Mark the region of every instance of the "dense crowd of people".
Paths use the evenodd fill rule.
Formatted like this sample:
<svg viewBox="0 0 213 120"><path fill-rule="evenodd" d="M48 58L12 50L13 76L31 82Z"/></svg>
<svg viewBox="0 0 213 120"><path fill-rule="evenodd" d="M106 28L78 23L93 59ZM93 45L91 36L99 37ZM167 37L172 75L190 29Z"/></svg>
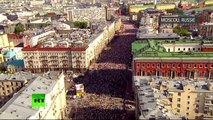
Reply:
<svg viewBox="0 0 213 120"><path fill-rule="evenodd" d="M71 107L76 108L72 110L74 114L73 119L79 120L84 119L89 119L87 120L94 119L116 119L123 120L128 119L134 115L133 98L131 94L127 93L131 91L131 72L127 69L131 67L131 44L135 39L135 35L136 31L134 25L125 22L124 28L124 32L118 36L107 46L108 48L103 51L100 57L97 62L92 64L89 72L83 77L78 78L74 79L74 83L83 83L84 85L86 94L83 98L75 99L68 101ZM129 101L127 106L126 101ZM128 104L132 102L132 105Z"/></svg>

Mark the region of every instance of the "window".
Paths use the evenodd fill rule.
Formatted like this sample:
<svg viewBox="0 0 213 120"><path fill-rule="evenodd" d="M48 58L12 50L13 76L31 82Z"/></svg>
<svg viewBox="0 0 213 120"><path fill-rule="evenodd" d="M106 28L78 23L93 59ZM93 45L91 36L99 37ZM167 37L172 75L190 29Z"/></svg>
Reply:
<svg viewBox="0 0 213 120"><path fill-rule="evenodd" d="M171 67L170 66L170 64L167 64L167 68Z"/></svg>
<svg viewBox="0 0 213 120"><path fill-rule="evenodd" d="M180 48L177 49L180 51Z"/></svg>
<svg viewBox="0 0 213 120"><path fill-rule="evenodd" d="M198 51L200 51L200 48L198 48Z"/></svg>
<svg viewBox="0 0 213 120"><path fill-rule="evenodd" d="M150 67L150 64L147 64L147 67Z"/></svg>
<svg viewBox="0 0 213 120"><path fill-rule="evenodd" d="M181 93L179 91L178 96L181 96Z"/></svg>
<svg viewBox="0 0 213 120"><path fill-rule="evenodd" d="M182 49L185 51L185 48Z"/></svg>
<svg viewBox="0 0 213 120"><path fill-rule="evenodd" d="M189 110L189 107L187 107L187 110Z"/></svg>
<svg viewBox="0 0 213 120"><path fill-rule="evenodd" d="M146 65L142 64L143 67Z"/></svg>
<svg viewBox="0 0 213 120"><path fill-rule="evenodd" d="M211 68L213 68L213 64L212 63Z"/></svg>
<svg viewBox="0 0 213 120"><path fill-rule="evenodd" d="M181 64L178 64L179 69L181 66Z"/></svg>
<svg viewBox="0 0 213 120"><path fill-rule="evenodd" d="M197 67L195 63L194 66L195 69Z"/></svg>
<svg viewBox="0 0 213 120"><path fill-rule="evenodd" d="M191 68L191 64L188 64L188 67Z"/></svg>
<svg viewBox="0 0 213 120"><path fill-rule="evenodd" d="M175 64L171 65L174 67L175 67Z"/></svg>
<svg viewBox="0 0 213 120"><path fill-rule="evenodd" d="M164 76L164 72L162 72L162 76Z"/></svg>
<svg viewBox="0 0 213 120"><path fill-rule="evenodd" d="M160 64L157 64L158 67L160 67Z"/></svg>
<svg viewBox="0 0 213 120"><path fill-rule="evenodd" d="M178 77L180 77L180 72L176 73L178 74Z"/></svg>
<svg viewBox="0 0 213 120"><path fill-rule="evenodd" d="M187 103L188 104L190 104L189 100Z"/></svg>
<svg viewBox="0 0 213 120"><path fill-rule="evenodd" d="M204 65L200 64L200 68L204 67L202 66Z"/></svg>
<svg viewBox="0 0 213 120"><path fill-rule="evenodd" d="M190 113L186 113L187 117L189 114Z"/></svg>
<svg viewBox="0 0 213 120"><path fill-rule="evenodd" d="M188 48L188 51L190 51L190 48Z"/></svg>
<svg viewBox="0 0 213 120"><path fill-rule="evenodd" d="M188 99L190 99L190 96L188 96ZM188 90L190 90L189 88Z"/></svg>
<svg viewBox="0 0 213 120"><path fill-rule="evenodd" d="M168 52L170 52L170 48L169 47Z"/></svg>
<svg viewBox="0 0 213 120"><path fill-rule="evenodd" d="M182 100L179 98L176 100L179 102Z"/></svg>
<svg viewBox="0 0 213 120"><path fill-rule="evenodd" d="M140 64L137 64L138 69L140 66Z"/></svg>
<svg viewBox="0 0 213 120"><path fill-rule="evenodd" d="M152 64L153 69L155 66L155 64Z"/></svg>
<svg viewBox="0 0 213 120"><path fill-rule="evenodd" d="M137 72L137 75L140 76L140 72Z"/></svg>
<svg viewBox="0 0 213 120"><path fill-rule="evenodd" d="M195 51L195 48L193 48L193 51Z"/></svg>
<svg viewBox="0 0 213 120"><path fill-rule="evenodd" d="M183 67L186 68L186 64L183 64Z"/></svg>
<svg viewBox="0 0 213 120"><path fill-rule="evenodd" d="M207 66L209 65L205 64L205 68L209 67Z"/></svg>
<svg viewBox="0 0 213 120"><path fill-rule="evenodd" d="M162 64L162 67L164 67L164 64Z"/></svg>
<svg viewBox="0 0 213 120"><path fill-rule="evenodd" d="M180 107L180 104L177 104L177 107Z"/></svg>
<svg viewBox="0 0 213 120"><path fill-rule="evenodd" d="M177 110L178 114L180 111L178 108Z"/></svg>
<svg viewBox="0 0 213 120"><path fill-rule="evenodd" d="M145 76L145 71L142 71L142 76Z"/></svg>

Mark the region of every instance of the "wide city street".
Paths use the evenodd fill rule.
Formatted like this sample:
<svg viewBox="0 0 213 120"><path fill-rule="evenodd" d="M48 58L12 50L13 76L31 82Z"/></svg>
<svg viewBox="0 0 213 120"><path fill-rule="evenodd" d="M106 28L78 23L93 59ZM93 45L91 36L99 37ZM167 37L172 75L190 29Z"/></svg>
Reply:
<svg viewBox="0 0 213 120"><path fill-rule="evenodd" d="M135 40L136 28L134 24L126 22L122 22L124 23L124 31L120 35L115 37L103 51L96 63L93 63L90 68L90 71L86 73L84 77L74 79L74 83L83 83L85 88L86 95L82 98L78 99L67 99L69 105L72 109L72 118L75 120L88 120L92 119L94 120L98 119L103 120L109 119L114 120L125 120L134 119L134 102L133 95L131 90L132 85L131 80L132 76L131 71L131 43Z"/></svg>

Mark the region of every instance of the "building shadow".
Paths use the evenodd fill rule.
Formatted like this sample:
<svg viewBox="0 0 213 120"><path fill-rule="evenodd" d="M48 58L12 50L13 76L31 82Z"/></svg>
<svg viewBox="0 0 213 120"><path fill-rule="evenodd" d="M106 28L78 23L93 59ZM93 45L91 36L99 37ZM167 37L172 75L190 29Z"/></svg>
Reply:
<svg viewBox="0 0 213 120"><path fill-rule="evenodd" d="M132 84L132 75L131 71L127 70L115 70L107 69L105 70L91 70L86 73L85 76L76 78L73 79L76 84L84 84L84 89L86 93L92 93L100 95L102 94L109 95L113 97L126 98L124 99L130 100L134 100L133 98L133 94L131 94ZM130 94L125 94L128 93Z"/></svg>
<svg viewBox="0 0 213 120"><path fill-rule="evenodd" d="M70 114L70 117L74 120L135 120L134 111L125 111L118 109L104 109L93 107L87 107L83 108L78 108L74 113Z"/></svg>

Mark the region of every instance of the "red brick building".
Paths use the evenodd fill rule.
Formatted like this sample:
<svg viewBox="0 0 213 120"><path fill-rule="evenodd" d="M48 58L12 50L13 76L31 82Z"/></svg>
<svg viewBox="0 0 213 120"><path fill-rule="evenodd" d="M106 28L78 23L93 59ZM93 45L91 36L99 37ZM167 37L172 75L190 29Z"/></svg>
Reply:
<svg viewBox="0 0 213 120"><path fill-rule="evenodd" d="M162 40L149 40L147 41L137 41L132 44L133 60L132 66L133 68L133 72L134 76L160 76L162 77L176 79L174 78L181 79L186 79L184 78L193 79L213 79L213 52L212 48L205 48L206 44L200 44L203 42L196 41L192 41L188 40L184 41L178 41L172 40L174 41ZM208 43L208 45L208 46L213 44L213 41L212 43Z"/></svg>

